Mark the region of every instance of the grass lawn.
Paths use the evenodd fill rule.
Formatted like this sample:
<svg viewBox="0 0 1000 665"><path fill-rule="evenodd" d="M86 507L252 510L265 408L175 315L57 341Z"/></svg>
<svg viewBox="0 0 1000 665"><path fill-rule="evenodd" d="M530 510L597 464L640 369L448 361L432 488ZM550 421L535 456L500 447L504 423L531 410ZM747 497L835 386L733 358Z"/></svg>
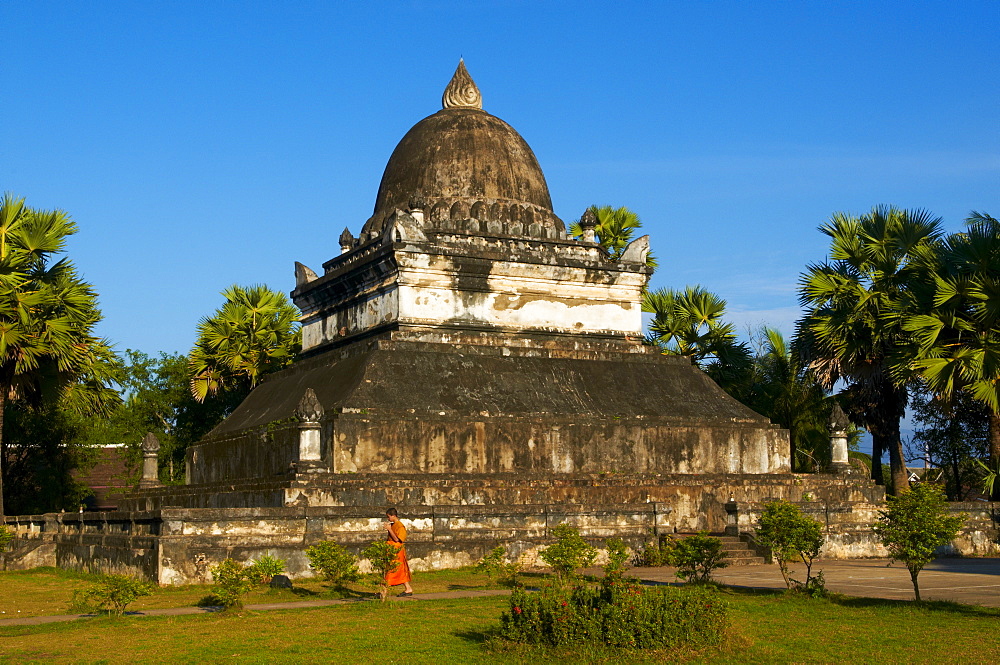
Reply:
<svg viewBox="0 0 1000 665"><path fill-rule="evenodd" d="M724 591L733 608L734 628L725 648L685 654L616 654L577 648L551 652L519 648L502 652L488 651L482 645L508 602L502 597L378 603L370 602L310 609L168 617L99 618L39 626L0 627L0 662L65 662L98 663L154 662L229 662L246 663L295 662L468 663L581 662L636 663L677 661L723 663L984 662L1000 662L999 610L944 603L915 604L910 602L851 598L816 600L783 594Z"/></svg>
<svg viewBox="0 0 1000 665"><path fill-rule="evenodd" d="M76 613L70 609L73 591L85 588L96 579L97 575L51 568L39 568L26 571L0 571L0 618L25 617ZM413 582L415 590L422 593L463 590L499 588L489 582L485 575L472 573L470 569L458 569L415 573ZM211 585L187 585L174 587L160 587L153 595L140 598L128 607L129 611L194 606L211 594ZM340 597L323 582L316 580L296 580L294 590L259 587L246 596L245 604L285 602ZM355 597L370 595L373 589L362 584L350 584L350 589ZM403 587L397 587L393 593L401 592ZM525 579L530 581L532 574L528 573Z"/></svg>

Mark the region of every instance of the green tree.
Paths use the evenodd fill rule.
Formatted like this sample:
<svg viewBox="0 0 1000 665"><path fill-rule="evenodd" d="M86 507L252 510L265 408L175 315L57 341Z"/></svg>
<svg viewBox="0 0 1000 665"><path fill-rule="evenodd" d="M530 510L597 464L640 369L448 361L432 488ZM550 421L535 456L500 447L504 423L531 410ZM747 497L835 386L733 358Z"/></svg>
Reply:
<svg viewBox="0 0 1000 665"><path fill-rule="evenodd" d="M744 380L737 382L731 394L748 406L790 432L792 467L800 471L819 471L829 462L830 444L827 423L831 406L825 390L809 367L801 362L781 333L775 329L764 327L761 332L761 343Z"/></svg>
<svg viewBox="0 0 1000 665"><path fill-rule="evenodd" d="M101 317L93 288L78 276L72 262L66 258L56 259L65 249L67 238L77 231L75 223L63 211L37 211L26 206L23 200L6 193L0 201L0 467L8 458L2 430L6 404L13 400L32 408L61 399L66 408L83 415L102 415L115 407L117 395L107 382L115 373L114 355L105 342L94 335L93 330ZM11 478L0 468L0 516L4 514L4 478Z"/></svg>
<svg viewBox="0 0 1000 665"><path fill-rule="evenodd" d="M947 236L937 247L935 261L929 263L927 288L915 293L910 312L904 312L903 329L911 335L912 344L896 363L896 371L904 375L910 371L917 372L930 390L944 403L950 403L963 391L988 407L990 468L1000 469L1000 221L986 214L974 212L966 219L966 230ZM994 485L992 499L1000 501L1000 485Z"/></svg>
<svg viewBox="0 0 1000 665"><path fill-rule="evenodd" d="M921 387L911 391L910 408L916 429L910 444L911 459L923 459L931 466L941 469L948 498L954 501L968 500L971 489L977 485L980 478L980 468L977 461L988 457L989 450L988 435L988 408L964 391L956 391L950 401L935 398L933 394Z"/></svg>
<svg viewBox="0 0 1000 665"><path fill-rule="evenodd" d="M942 491L937 487L928 483L922 483L914 486L911 490L896 497L889 497L887 509L880 511L874 531L889 552L893 560L900 561L906 565L910 573L916 600L921 601L918 583L918 576L923 567L935 558L937 550L955 538L965 521L965 515L949 516L949 509Z"/></svg>
<svg viewBox="0 0 1000 665"><path fill-rule="evenodd" d="M626 247L635 239L634 234L642 225L640 218L637 214L627 207L599 206L593 205L588 208L587 212L592 213L596 220L594 231L598 243L607 250L612 260L617 260L621 257ZM570 225L569 233L578 241L584 237L584 231L580 219ZM651 252L647 256L646 264L653 268L657 267L657 263Z"/></svg>
<svg viewBox="0 0 1000 665"><path fill-rule="evenodd" d="M233 285L221 293L227 300L214 315L203 318L198 327L196 343L189 356L191 372L191 391L197 400L203 402L208 396L221 392L247 394L266 374L279 370L294 361L301 348L301 331L298 324L299 312L282 293L273 291L262 285L243 287Z"/></svg>
<svg viewBox="0 0 1000 665"><path fill-rule="evenodd" d="M861 217L836 212L819 230L831 239L829 260L809 266L800 279L800 302L807 312L799 322L795 345L822 384L830 390L841 379L848 381L845 409L854 421L866 427L873 438L873 478L883 484L881 469L882 452L889 450L892 485L898 493L908 486L899 426L907 401L905 378L891 372L897 355L908 343L909 333L903 329L901 307L933 254L941 221L922 210L909 211L880 205Z"/></svg>
<svg viewBox="0 0 1000 665"><path fill-rule="evenodd" d="M562 523L552 529L552 534L555 538L556 542L546 547L539 555L544 562L553 568L557 581L564 582L572 578L575 574L577 569L591 565L598 554L597 549L584 540L577 529L568 524Z"/></svg>
<svg viewBox="0 0 1000 665"><path fill-rule="evenodd" d="M756 528L756 538L758 543L771 550L781 572L787 588L792 589L794 581L790 576L787 563L799 558L806 567L806 581L802 588L808 591L815 589L816 579L811 574L813 562L818 555L823 542L822 525L817 521L807 516L795 505L782 500L766 503Z"/></svg>
<svg viewBox="0 0 1000 665"><path fill-rule="evenodd" d="M750 366L751 359L748 347L738 340L734 326L722 319L727 301L699 286L689 286L683 291L664 288L644 293L642 311L655 315L649 326L648 341L659 347L664 354L685 356L706 372L724 388L730 388L742 379Z"/></svg>

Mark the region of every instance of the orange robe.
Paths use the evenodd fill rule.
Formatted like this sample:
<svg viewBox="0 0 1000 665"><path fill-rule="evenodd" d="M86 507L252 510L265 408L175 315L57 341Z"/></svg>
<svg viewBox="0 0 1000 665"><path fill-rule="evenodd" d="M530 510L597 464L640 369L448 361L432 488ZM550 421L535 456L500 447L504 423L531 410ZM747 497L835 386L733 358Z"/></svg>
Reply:
<svg viewBox="0 0 1000 665"><path fill-rule="evenodd" d="M404 544L407 537L406 529L401 522L397 521L391 524L391 532L395 539L388 537L387 540L392 546L399 548L395 560L399 563L394 570L386 575L386 583L390 586L403 584L411 581L411 575L408 563Z"/></svg>

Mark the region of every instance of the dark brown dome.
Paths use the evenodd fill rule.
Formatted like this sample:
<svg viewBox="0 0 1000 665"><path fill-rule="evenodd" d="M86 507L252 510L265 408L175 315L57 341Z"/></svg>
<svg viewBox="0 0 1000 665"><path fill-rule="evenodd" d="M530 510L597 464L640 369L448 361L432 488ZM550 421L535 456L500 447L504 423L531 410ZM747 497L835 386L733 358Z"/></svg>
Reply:
<svg viewBox="0 0 1000 665"><path fill-rule="evenodd" d="M408 210L415 196L423 200L429 225L445 229L465 228L469 226L449 223L471 219L502 224L502 232L543 237L564 237L564 226L554 215L546 181L532 150L520 135L506 122L476 107L482 99L461 63L445 95L445 108L415 124L397 145L388 162L381 181L372 218L365 226L365 231L380 232L385 219L396 209ZM456 80L467 87L456 91ZM532 224L536 225L534 234L527 231Z"/></svg>

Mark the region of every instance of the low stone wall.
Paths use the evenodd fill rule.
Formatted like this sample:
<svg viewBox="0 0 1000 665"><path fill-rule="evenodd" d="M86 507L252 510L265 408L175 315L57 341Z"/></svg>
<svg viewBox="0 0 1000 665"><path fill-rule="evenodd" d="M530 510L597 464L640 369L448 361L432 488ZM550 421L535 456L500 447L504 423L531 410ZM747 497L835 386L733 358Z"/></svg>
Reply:
<svg viewBox="0 0 1000 665"><path fill-rule="evenodd" d="M53 514L4 519L17 533L13 550L2 557L6 569L21 569L44 565L138 575L167 585L210 581L209 568L227 557L245 561L269 554L286 560L290 577L307 577L312 574L303 552L310 544L332 539L358 554L368 543L384 538L382 506L338 506L258 508L167 508L153 511ZM551 542L551 529L564 522L576 526L586 538L599 546L607 537L618 536L635 549L657 534L693 531L698 528L722 531L717 519L678 518L678 504L653 502L605 505L456 505L399 507L411 534L407 547L414 571L457 567L474 563L495 546L502 543L511 555L531 566L539 550ZM824 524L826 542L820 555L825 558L852 558L886 556L871 529L881 503L823 501L814 499L796 503L807 513ZM942 554L1000 556L1000 505L984 503L952 504L953 511L968 514L966 529ZM765 501L739 503L738 522L743 533L751 533ZM703 504L714 515L718 506Z"/></svg>

